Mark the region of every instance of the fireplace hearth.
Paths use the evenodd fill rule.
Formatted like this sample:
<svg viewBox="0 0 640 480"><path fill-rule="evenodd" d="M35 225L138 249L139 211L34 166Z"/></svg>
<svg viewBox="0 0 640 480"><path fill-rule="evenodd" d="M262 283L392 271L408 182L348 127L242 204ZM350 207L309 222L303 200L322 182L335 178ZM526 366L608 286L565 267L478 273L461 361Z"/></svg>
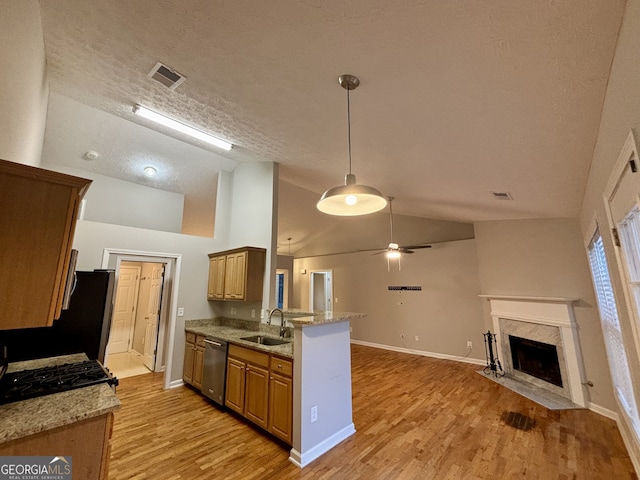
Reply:
<svg viewBox="0 0 640 480"><path fill-rule="evenodd" d="M512 365L514 369L545 381L562 388L563 386L561 371L556 346L532 340L509 335L509 340L511 352Z"/></svg>

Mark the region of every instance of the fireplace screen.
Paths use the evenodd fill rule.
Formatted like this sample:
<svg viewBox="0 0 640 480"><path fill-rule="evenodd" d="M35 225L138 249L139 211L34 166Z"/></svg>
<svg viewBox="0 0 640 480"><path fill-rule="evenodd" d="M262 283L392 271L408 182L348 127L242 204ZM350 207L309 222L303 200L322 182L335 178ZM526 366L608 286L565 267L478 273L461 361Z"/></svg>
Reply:
<svg viewBox="0 0 640 480"><path fill-rule="evenodd" d="M509 336L513 368L520 371L558 386L563 387L562 379L556 346L514 336Z"/></svg>

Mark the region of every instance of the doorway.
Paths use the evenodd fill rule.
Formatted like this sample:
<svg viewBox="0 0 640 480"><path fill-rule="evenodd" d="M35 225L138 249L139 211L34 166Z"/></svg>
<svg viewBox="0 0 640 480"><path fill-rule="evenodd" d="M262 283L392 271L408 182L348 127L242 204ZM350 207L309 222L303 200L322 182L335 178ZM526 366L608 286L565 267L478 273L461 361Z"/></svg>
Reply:
<svg viewBox="0 0 640 480"><path fill-rule="evenodd" d="M288 309L288 296L289 274L289 270L285 269L277 269L276 272L275 287L276 285L275 294L275 304L276 308L284 309Z"/></svg>
<svg viewBox="0 0 640 480"><path fill-rule="evenodd" d="M333 293L332 270L324 270L320 271L310 271L310 302L309 304L312 311L332 311L333 300Z"/></svg>
<svg viewBox="0 0 640 480"><path fill-rule="evenodd" d="M122 378L148 373L154 371L156 358L159 321L161 314L161 302L165 263L122 261L120 267L116 291L113 321L109 341L107 364L117 377Z"/></svg>
<svg viewBox="0 0 640 480"><path fill-rule="evenodd" d="M127 262L161 264L165 268L157 298L160 306L159 311L154 365L152 371L157 372L171 372L174 342L174 335L177 312L177 306L182 254L163 253L105 248L102 260L102 268L108 268L116 271L116 283L118 279L122 264ZM168 389L182 384L181 380L177 380L174 385L171 380L171 375L164 375L164 388ZM144 332L150 334L156 329L150 328Z"/></svg>

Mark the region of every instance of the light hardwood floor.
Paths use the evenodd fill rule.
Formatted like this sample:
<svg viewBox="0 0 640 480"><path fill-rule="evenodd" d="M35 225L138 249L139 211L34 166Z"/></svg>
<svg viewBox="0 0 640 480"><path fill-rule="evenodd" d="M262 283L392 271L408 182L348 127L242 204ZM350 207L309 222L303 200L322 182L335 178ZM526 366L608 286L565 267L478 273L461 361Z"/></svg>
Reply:
<svg viewBox="0 0 640 480"><path fill-rule="evenodd" d="M476 374L477 366L393 352L354 345L352 349L354 435L302 470L288 462L288 448L236 416L220 410L192 389L185 387L162 391L162 374L153 374L123 379L117 392L124 406L116 414L109 480L153 479L367 479L559 479L637 479L621 438L614 422L588 410L551 411ZM535 424L526 431L505 424L510 412L530 417Z"/></svg>

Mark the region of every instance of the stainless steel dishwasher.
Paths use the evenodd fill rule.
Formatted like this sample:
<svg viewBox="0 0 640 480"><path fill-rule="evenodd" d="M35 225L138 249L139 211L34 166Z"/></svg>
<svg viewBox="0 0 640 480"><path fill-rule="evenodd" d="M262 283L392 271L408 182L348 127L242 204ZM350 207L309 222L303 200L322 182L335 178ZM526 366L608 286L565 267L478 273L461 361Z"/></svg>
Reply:
<svg viewBox="0 0 640 480"><path fill-rule="evenodd" d="M224 407L224 401L226 378L227 352L228 345L226 341L214 338L206 338L204 341L205 345L203 375L201 391L204 395L220 405Z"/></svg>

